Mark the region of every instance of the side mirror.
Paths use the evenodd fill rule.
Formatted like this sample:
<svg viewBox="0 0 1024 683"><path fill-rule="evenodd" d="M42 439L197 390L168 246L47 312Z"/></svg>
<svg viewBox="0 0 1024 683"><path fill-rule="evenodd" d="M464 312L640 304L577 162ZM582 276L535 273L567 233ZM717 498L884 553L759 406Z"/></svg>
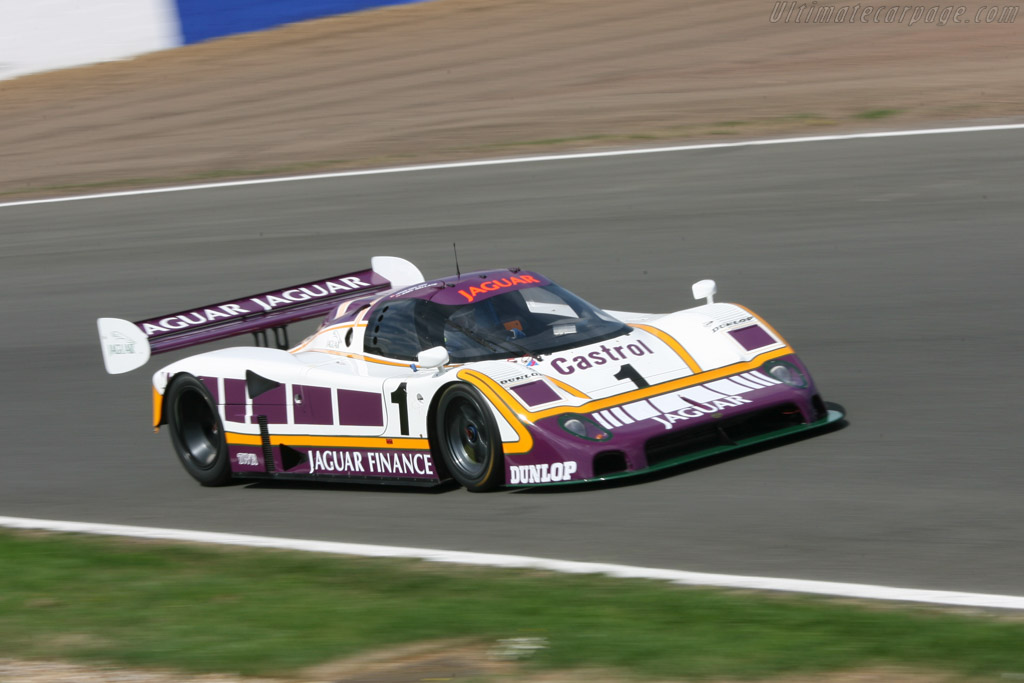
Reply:
<svg viewBox="0 0 1024 683"><path fill-rule="evenodd" d="M715 281L710 279L706 279L697 282L692 285L692 291L694 299L706 298L706 304L714 304L713 296L717 291L717 287Z"/></svg>
<svg viewBox="0 0 1024 683"><path fill-rule="evenodd" d="M437 346L419 352L417 356L417 365L426 368L438 368L448 363L450 359L449 353L444 346Z"/></svg>

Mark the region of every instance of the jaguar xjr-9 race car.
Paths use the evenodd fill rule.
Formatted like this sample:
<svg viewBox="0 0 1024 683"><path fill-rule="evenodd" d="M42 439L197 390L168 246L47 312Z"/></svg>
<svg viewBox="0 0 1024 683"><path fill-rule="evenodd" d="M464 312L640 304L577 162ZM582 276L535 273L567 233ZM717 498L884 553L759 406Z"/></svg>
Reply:
<svg viewBox="0 0 1024 683"><path fill-rule="evenodd" d="M136 322L101 317L98 326L106 370L116 374L143 366L153 354L252 332L258 345L215 350L188 357L158 370L153 377L153 425L167 425L176 453L187 472L204 485L222 485L235 477L435 485L452 478L471 491L612 479L650 471L837 422L843 412L823 402L806 367L778 333L752 311L734 304L714 303L714 281L696 282L692 292L703 304L666 315L600 310L539 274L514 268L483 271L427 281L413 264L395 257L374 257L370 269ZM325 315L317 331L294 347L287 345L287 324Z"/></svg>

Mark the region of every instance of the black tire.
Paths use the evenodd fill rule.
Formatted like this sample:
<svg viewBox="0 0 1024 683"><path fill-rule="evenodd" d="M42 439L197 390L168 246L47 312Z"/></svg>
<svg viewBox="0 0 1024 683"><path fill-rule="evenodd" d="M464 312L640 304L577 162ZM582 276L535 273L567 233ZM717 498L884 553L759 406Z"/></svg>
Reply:
<svg viewBox="0 0 1024 683"><path fill-rule="evenodd" d="M180 461L187 472L203 486L223 486L231 480L230 461L223 428L217 406L201 381L190 375L183 375L174 379L167 392L165 402L166 417L173 445Z"/></svg>
<svg viewBox="0 0 1024 683"><path fill-rule="evenodd" d="M450 475L469 491L480 492L494 490L504 483L504 456L499 430L491 412L477 391L468 385L454 384L446 389L440 397L435 415L434 434L445 465Z"/></svg>

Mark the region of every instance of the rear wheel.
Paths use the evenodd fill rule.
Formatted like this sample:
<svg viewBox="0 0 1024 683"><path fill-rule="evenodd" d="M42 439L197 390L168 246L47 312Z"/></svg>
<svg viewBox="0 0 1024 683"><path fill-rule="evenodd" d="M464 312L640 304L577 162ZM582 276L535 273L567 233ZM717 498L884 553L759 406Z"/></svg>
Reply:
<svg viewBox="0 0 1024 683"><path fill-rule="evenodd" d="M203 383L192 375L184 375L174 379L167 392L166 402L167 420L173 445L180 461L188 473L204 486L219 486L228 483L231 477L229 457L222 424L217 407Z"/></svg>
<svg viewBox="0 0 1024 683"><path fill-rule="evenodd" d="M436 440L449 473L468 490L478 492L493 490L504 482L504 459L502 445L497 425L490 411L476 390L466 385L456 384L445 390L439 401L435 419L435 430Z"/></svg>

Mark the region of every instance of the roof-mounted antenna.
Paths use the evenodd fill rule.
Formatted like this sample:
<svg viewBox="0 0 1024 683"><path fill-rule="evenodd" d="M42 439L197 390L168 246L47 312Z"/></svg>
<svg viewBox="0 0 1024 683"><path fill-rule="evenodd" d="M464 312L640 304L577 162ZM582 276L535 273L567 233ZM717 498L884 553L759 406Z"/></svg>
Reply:
<svg viewBox="0 0 1024 683"><path fill-rule="evenodd" d="M461 278L461 273L459 267L457 253L456 243L453 241L453 249L455 260L455 264L457 275L457 277Z"/></svg>

